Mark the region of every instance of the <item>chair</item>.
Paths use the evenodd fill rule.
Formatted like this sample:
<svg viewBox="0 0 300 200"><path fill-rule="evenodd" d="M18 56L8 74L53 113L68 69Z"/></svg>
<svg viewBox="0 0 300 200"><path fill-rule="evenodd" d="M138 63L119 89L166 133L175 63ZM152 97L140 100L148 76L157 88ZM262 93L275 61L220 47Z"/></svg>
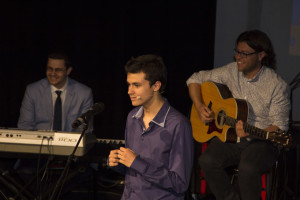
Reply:
<svg viewBox="0 0 300 200"><path fill-rule="evenodd" d="M281 153L279 158L271 169L267 172L263 174L262 175L261 179L262 181L261 200L273 200L277 199L278 186L279 178L278 169L279 161L282 160L282 155L285 155ZM231 184L236 186L237 190L238 190L238 169L235 167L231 168L226 169L228 170L229 176L231 176ZM205 195L209 190L206 183L202 170L200 168L201 172L200 183L200 193L201 195ZM201 153L202 151L203 153L206 148L208 143L202 143Z"/></svg>

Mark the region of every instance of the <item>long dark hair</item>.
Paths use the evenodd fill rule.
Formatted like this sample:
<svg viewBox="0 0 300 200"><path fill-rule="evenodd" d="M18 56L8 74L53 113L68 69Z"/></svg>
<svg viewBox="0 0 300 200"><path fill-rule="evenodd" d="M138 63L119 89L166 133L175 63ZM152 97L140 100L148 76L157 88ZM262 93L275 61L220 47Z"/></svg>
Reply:
<svg viewBox="0 0 300 200"><path fill-rule="evenodd" d="M237 39L236 41L236 45L240 42L245 42L249 45L248 46L255 50L256 52L260 52L264 51L267 55L262 59L261 64L265 66L269 67L273 69L276 69L276 55L274 51L272 43L268 36L263 32L259 30L249 30L251 31L246 31L240 34Z"/></svg>

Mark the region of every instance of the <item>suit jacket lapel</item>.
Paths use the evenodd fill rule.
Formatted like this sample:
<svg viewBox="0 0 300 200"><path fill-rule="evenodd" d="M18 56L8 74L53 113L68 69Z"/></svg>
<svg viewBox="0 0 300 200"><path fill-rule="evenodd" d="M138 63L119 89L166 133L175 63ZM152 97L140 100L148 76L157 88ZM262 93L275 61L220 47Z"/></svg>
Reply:
<svg viewBox="0 0 300 200"><path fill-rule="evenodd" d="M41 96L45 99L41 102L45 102L45 105L43 109L45 109L46 113L49 117L49 119L52 119L53 117L53 106L51 90L50 84L46 78L45 81L41 83L42 87L42 90L47 92L42 92L45 94Z"/></svg>
<svg viewBox="0 0 300 200"><path fill-rule="evenodd" d="M64 105L63 119L68 120L67 117L70 109L72 109L71 107L74 95L74 87L72 79L68 78L68 84L66 90L66 95ZM63 129L65 126L66 120L65 122L64 120Z"/></svg>

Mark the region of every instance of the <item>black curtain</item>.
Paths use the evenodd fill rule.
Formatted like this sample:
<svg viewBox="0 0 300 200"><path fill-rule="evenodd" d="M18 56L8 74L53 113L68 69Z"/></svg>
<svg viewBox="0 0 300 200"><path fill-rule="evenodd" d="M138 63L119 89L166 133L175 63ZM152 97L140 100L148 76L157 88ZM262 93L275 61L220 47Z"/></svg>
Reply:
<svg viewBox="0 0 300 200"><path fill-rule="evenodd" d="M113 1L109 0L95 1L56 1L52 0L36 1L29 1L15 0L0 4L0 22L1 26L0 37L0 81L1 87L0 110L0 127L16 127L20 108L26 85L45 77L45 69L47 54L56 50L64 50L69 54L73 62L73 70L70 77L83 83L92 88L95 102L102 101L105 105L105 111L99 115L95 117L95 132L99 138L106 138L123 139L125 123L127 114L132 108L127 92L126 75L123 68L125 63L130 57L148 53L153 53L162 56L168 69L168 79L167 90L164 95L172 105L184 114L188 116L191 104L185 80L195 71L212 68L213 62L216 1L200 1L196 0L186 1Z"/></svg>

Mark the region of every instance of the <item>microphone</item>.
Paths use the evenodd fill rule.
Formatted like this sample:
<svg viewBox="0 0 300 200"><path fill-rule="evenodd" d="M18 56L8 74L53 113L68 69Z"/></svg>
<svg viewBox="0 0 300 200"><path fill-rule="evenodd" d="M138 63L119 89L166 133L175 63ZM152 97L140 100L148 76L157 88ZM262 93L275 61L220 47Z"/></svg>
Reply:
<svg viewBox="0 0 300 200"><path fill-rule="evenodd" d="M105 106L104 105L102 102L97 102L99 103L95 103L87 112L83 114L75 120L72 124L72 128L76 128L80 126L83 122L84 123L88 122L91 118L92 117L98 114L103 111Z"/></svg>

